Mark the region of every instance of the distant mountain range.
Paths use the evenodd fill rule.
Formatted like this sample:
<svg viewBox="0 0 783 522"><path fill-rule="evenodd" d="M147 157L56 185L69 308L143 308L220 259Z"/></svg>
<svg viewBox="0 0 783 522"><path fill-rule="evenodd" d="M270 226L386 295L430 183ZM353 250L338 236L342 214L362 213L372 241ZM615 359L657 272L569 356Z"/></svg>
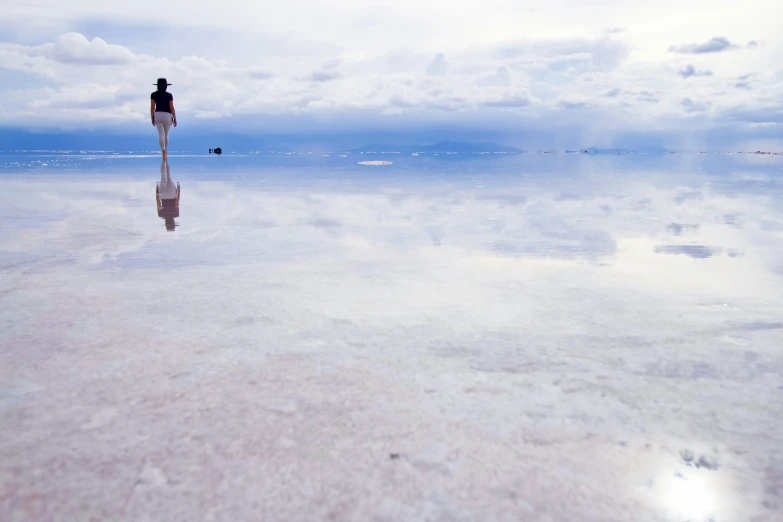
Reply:
<svg viewBox="0 0 783 522"><path fill-rule="evenodd" d="M372 144L348 150L348 152L356 154L365 153L394 153L407 154L422 153L426 154L437 153L500 153L517 154L526 152L527 151L513 147L490 142L482 142L478 143L450 141L445 141L430 145L410 145L388 144Z"/></svg>
<svg viewBox="0 0 783 522"><path fill-rule="evenodd" d="M385 154L446 154L450 153L469 154L485 154L494 153L521 154L529 151L492 142L481 142L477 143L471 142L444 141L431 145L372 144L348 150L351 154ZM571 154L607 155L638 154L665 154L674 152L663 147L636 150L617 148L604 148L590 147L586 149L568 150L564 153ZM558 151L548 150L535 152L555 153Z"/></svg>
<svg viewBox="0 0 783 522"><path fill-rule="evenodd" d="M661 147L652 149L636 150L615 148L609 148L605 149L603 148L589 147L589 148L577 150L566 150L565 152L569 154L577 153L584 154L611 155L628 154L637 154L641 153L654 154L666 154L672 152L671 150Z"/></svg>
<svg viewBox="0 0 783 522"><path fill-rule="evenodd" d="M369 137L365 135L350 135L334 137L296 133L288 135L253 135L218 133L208 133L202 130L177 129L172 142L172 149L179 152L201 152L207 155L209 148L222 147L225 153L248 152L297 152L328 153L349 152L353 154L398 154L410 156L417 153L426 156L438 155L438 159L456 159L496 153L512 155L526 153L598 155L664 155L679 152L695 153L700 151L676 151L657 146L642 146L630 148L606 148L592 147L568 150L558 149L535 149L525 150L491 141L466 141L448 140L426 145L390 143L384 140L403 140L405 137ZM144 133L121 135L104 131L44 132L40 133L0 127L0 154L21 150L93 150L116 151L148 151L157 149L157 138L153 130L147 126ZM355 144L366 140L378 140L371 144L353 148ZM762 154L764 151L734 151L739 153ZM420 135L409 139L417 141L428 139Z"/></svg>

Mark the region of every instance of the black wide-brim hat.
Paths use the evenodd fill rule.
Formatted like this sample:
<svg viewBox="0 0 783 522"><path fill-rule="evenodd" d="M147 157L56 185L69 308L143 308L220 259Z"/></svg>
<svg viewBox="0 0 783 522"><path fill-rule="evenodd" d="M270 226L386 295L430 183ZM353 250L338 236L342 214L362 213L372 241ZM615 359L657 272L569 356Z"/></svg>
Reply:
<svg viewBox="0 0 783 522"><path fill-rule="evenodd" d="M168 83L166 79L164 78L159 78L155 84L152 85L159 85L164 84L168 86L173 85L169 83Z"/></svg>

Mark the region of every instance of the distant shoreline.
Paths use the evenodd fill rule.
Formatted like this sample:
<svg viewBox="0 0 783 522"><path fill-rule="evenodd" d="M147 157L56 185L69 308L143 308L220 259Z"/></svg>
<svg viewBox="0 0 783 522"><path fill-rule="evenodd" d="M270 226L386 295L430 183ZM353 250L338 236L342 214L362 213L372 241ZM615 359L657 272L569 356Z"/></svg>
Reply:
<svg viewBox="0 0 783 522"><path fill-rule="evenodd" d="M232 151L225 154L230 155L283 155L337 157L345 158L350 156L359 157L369 155L389 155L418 157L419 156L440 156L463 155L479 156L494 155L522 155L526 154L555 155L559 154L570 155L605 156L632 155L730 155L740 154L745 155L756 155L783 156L783 152L769 151L663 151L659 152L647 151L587 149L577 150L540 150L512 152L508 151L484 151L480 152L468 151L424 151L408 152L389 150L375 150L359 151L355 149L351 151L331 152L309 151ZM15 150L0 150L0 154L60 154L64 155L79 154L83 155L88 154L114 155L123 154L136 154L140 155L159 154L157 150L102 150L68 149L53 150L45 149L17 149ZM172 151L172 153L209 156L209 152L184 151Z"/></svg>

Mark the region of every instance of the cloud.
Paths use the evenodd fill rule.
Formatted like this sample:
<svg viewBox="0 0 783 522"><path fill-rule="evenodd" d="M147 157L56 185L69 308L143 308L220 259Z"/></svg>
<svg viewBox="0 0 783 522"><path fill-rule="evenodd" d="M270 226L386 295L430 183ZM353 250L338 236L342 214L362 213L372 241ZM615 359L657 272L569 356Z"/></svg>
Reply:
<svg viewBox="0 0 783 522"><path fill-rule="evenodd" d="M556 104L559 108L567 110L578 110L586 107L587 103L583 101L573 101L561 100Z"/></svg>
<svg viewBox="0 0 783 522"><path fill-rule="evenodd" d="M394 94L389 98L388 103L390 106L402 108L408 108L415 107L416 104L406 99L400 94Z"/></svg>
<svg viewBox="0 0 783 522"><path fill-rule="evenodd" d="M762 105L753 107L749 107L745 105L740 105L726 110L720 115L721 119L733 122L739 122L757 124L783 124L783 105Z"/></svg>
<svg viewBox="0 0 783 522"><path fill-rule="evenodd" d="M575 38L537 40L531 41L520 41L499 46L496 51L498 57L508 61L513 60L520 60L522 66L544 66L551 71L560 71L570 74L582 74L590 72L608 72L615 69L623 63L629 54L628 44L615 39L606 37L597 39Z"/></svg>
<svg viewBox="0 0 783 522"><path fill-rule="evenodd" d="M250 78L259 79L267 79L275 77L275 73L266 69L256 67L252 67L247 70L247 74Z"/></svg>
<svg viewBox="0 0 783 522"><path fill-rule="evenodd" d="M429 76L445 76L448 70L449 65L445 58L444 53L438 53L427 67L426 70L426 74Z"/></svg>
<svg viewBox="0 0 783 522"><path fill-rule="evenodd" d="M509 68L504 65L497 69L496 74L498 81L500 85L509 85L511 82L511 74Z"/></svg>
<svg viewBox="0 0 783 522"><path fill-rule="evenodd" d="M134 54L124 47L117 45L110 45L103 39L96 37L89 41L83 34L69 33L59 37L52 43L41 46L37 50L59 62L65 64L104 65L128 65L134 60Z"/></svg>
<svg viewBox="0 0 783 522"><path fill-rule="evenodd" d="M751 81L754 81L758 75L755 73L749 73L737 77L737 82L733 85L739 89L750 90L752 89L751 85Z"/></svg>
<svg viewBox="0 0 783 522"><path fill-rule="evenodd" d="M638 91L634 92L632 91L628 93L631 94L636 95L636 100L641 102L650 103L656 103L660 102L660 98L661 92L654 92L646 89Z"/></svg>
<svg viewBox="0 0 783 522"><path fill-rule="evenodd" d="M510 69L505 65L501 65L496 71L479 76L477 83L483 86L490 86L507 87L512 84L512 74Z"/></svg>
<svg viewBox="0 0 783 522"><path fill-rule="evenodd" d="M303 43L296 37L259 36L246 48L239 46L245 37L234 34L217 53L202 45L191 55L163 56L165 45L147 45L147 36L141 44L120 32L117 39L95 27L87 35L67 32L29 45L0 41L0 95L3 99L0 124L4 126L135 129L146 122L145 107L155 77L170 77L183 130L209 117L212 128L231 128L242 134L268 128L319 131L328 128L387 128L391 121L398 129L420 129L429 124L449 129L458 124L471 129L507 129L509 114L513 114L515 129L569 128L575 135L587 128L596 136L621 134L653 126L662 133L689 133L705 122L686 116L706 111L707 103L682 104L682 99L709 100L710 122L742 123L736 107L756 107L740 84L744 82L771 98L783 96L783 87L772 73L742 80L742 70L723 65L732 82L681 81L685 78L707 76L711 72L686 63L678 64L679 71L665 60L629 61L630 43L607 36L594 37L502 39L490 43L443 47L432 45L419 48L397 40L392 49L380 46L339 47L333 39L321 47ZM252 45L264 39L286 43L283 47L255 56ZM221 40L219 29L211 29L209 40ZM79 91L92 93L89 101L79 100ZM550 133L569 147L562 132ZM194 39L201 39L200 29L194 29ZM165 27L154 26L155 30L165 34Z"/></svg>
<svg viewBox="0 0 783 522"><path fill-rule="evenodd" d="M685 108L686 112L692 113L699 112L704 112L709 110L712 105L710 101L700 102L695 101L687 97L682 100L681 105Z"/></svg>
<svg viewBox="0 0 783 522"><path fill-rule="evenodd" d="M316 71L310 74L307 78L307 80L315 82L325 82L332 81L338 79L342 76L339 71L322 70L320 71Z"/></svg>
<svg viewBox="0 0 783 522"><path fill-rule="evenodd" d="M670 52L691 54L714 53L738 48L738 46L730 42L728 38L724 37L714 37L707 41L702 43L696 43L671 46L669 49Z"/></svg>
<svg viewBox="0 0 783 522"><path fill-rule="evenodd" d="M684 78L688 78L694 76L700 77L703 76L712 76L713 72L709 70L697 70L691 63L678 71L678 74Z"/></svg>
<svg viewBox="0 0 783 522"><path fill-rule="evenodd" d="M527 89L519 88L514 91L501 93L498 97L484 101L482 105L489 107L524 107L529 106L536 101L531 95Z"/></svg>
<svg viewBox="0 0 783 522"><path fill-rule="evenodd" d="M446 91L435 90L427 92L428 97L422 105L428 109L434 109L449 112L467 109L471 102L467 97L456 94L451 91Z"/></svg>

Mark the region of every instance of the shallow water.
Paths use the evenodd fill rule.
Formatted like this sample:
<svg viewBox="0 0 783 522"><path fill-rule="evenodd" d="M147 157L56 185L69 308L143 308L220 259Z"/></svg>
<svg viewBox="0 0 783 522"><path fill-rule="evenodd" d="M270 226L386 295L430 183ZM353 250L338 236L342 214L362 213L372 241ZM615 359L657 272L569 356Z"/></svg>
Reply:
<svg viewBox="0 0 783 522"><path fill-rule="evenodd" d="M0 154L0 511L23 520L331 520L771 521L783 519L783 159L718 155L591 157L559 154L486 157L413 157L263 154L210 156L171 154L170 178L180 186L179 215L171 232L158 214L155 193L162 163L155 154ZM357 165L375 159L394 161L385 166Z"/></svg>

